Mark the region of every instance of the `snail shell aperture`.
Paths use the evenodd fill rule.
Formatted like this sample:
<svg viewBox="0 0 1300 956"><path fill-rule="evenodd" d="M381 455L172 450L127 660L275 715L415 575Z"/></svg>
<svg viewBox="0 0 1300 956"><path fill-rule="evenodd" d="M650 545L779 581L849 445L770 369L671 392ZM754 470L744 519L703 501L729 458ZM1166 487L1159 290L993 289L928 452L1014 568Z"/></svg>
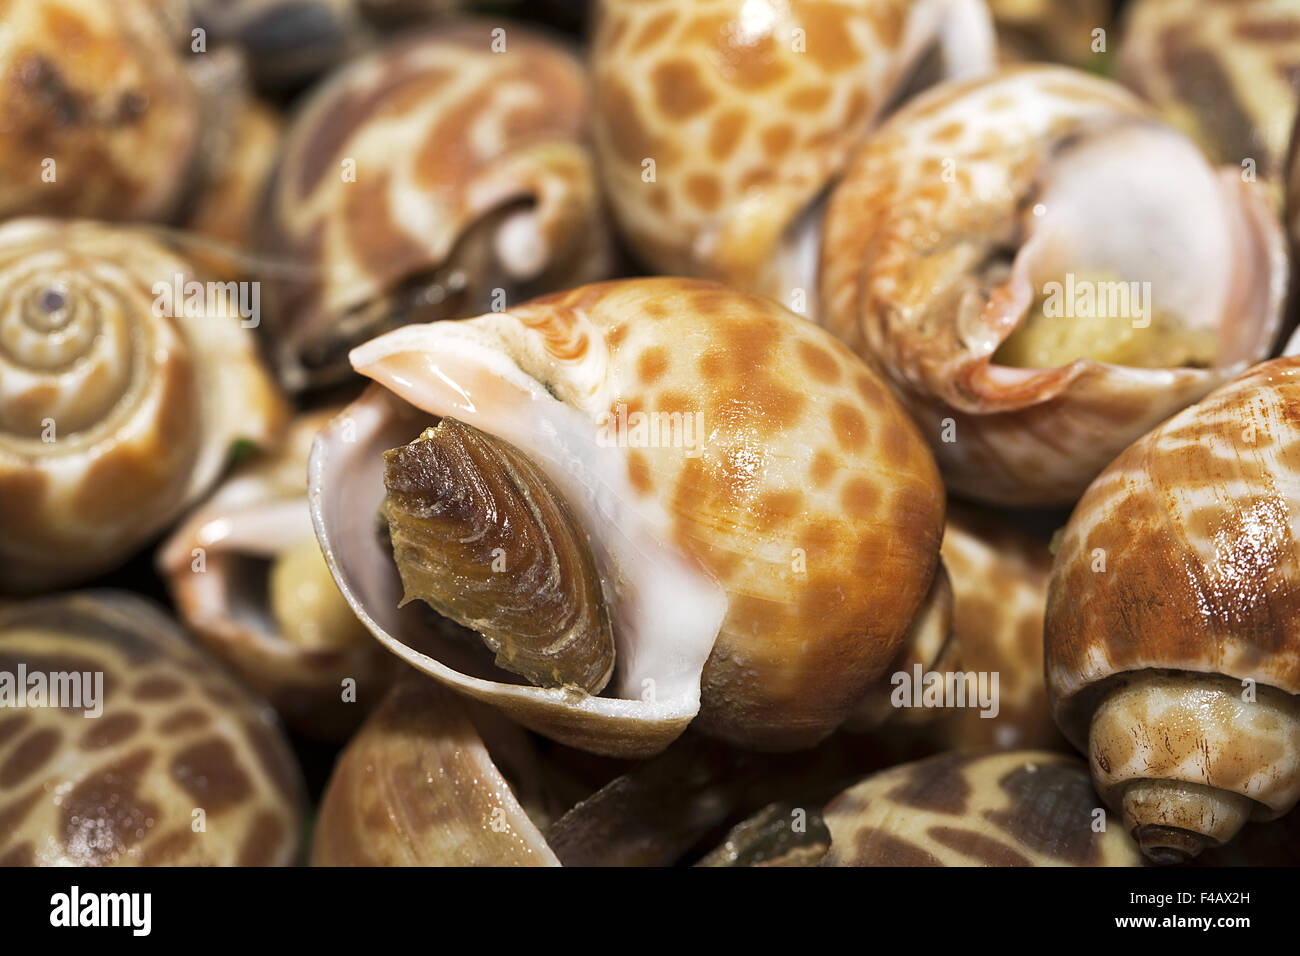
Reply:
<svg viewBox="0 0 1300 956"><path fill-rule="evenodd" d="M378 383L321 432L310 462L311 504L317 535L341 591L376 638L417 669L563 743L612 755L643 755L660 751L694 719L706 731L742 745L779 749L813 744L840 724L897 652L935 576L944 502L933 461L911 424L877 378L823 331L765 299L690 279L643 279L592 285L470 320L406 326L359 347L351 355L357 370ZM415 604L397 611L403 595L389 545L375 531L384 494L383 453L415 438L441 416L450 416L512 445L543 471L588 539L616 641L615 674L602 697L507 682L503 671L466 657L467 646L447 643L431 655L414 649L431 629ZM695 434L651 442L620 434L616 423L636 412L673 414ZM509 560L497 579L511 585Z"/></svg>

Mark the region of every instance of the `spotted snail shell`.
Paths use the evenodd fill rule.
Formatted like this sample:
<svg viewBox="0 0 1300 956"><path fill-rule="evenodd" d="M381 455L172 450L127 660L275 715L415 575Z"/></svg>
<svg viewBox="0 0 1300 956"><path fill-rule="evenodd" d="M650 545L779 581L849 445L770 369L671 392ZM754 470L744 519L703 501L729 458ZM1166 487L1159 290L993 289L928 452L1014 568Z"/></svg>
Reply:
<svg viewBox="0 0 1300 956"><path fill-rule="evenodd" d="M984 717L985 709L969 704L932 727L932 738L946 749L997 747L1001 749L1069 749L1052 719L1043 674L1043 618L1052 559L1048 541L1026 532L996 514L950 505L941 552L954 591L953 638L959 652L958 666L964 674L997 675L996 716Z"/></svg>
<svg viewBox="0 0 1300 956"><path fill-rule="evenodd" d="M0 219L29 214L163 220L176 211L200 154L199 145L203 130L202 95L182 56L183 31L178 32L180 0L13 0L5 9L6 38L0 60Z"/></svg>
<svg viewBox="0 0 1300 956"><path fill-rule="evenodd" d="M123 592L81 592L17 603L0 610L0 681L7 677L24 703L0 708L0 865L290 865L298 858L304 811L303 786L291 752L269 708L224 674L218 662L197 649L156 606ZM70 695L49 707L55 687Z"/></svg>
<svg viewBox="0 0 1300 956"><path fill-rule="evenodd" d="M584 75L578 61L559 45L520 26L473 22L442 28L404 39L349 64L312 94L292 124L268 193L263 252L294 268L276 288L277 310L269 328L281 377L293 389L346 378L348 348L396 324L472 315L530 295L602 277L607 271L608 247L594 174L583 140L589 107Z"/></svg>
<svg viewBox="0 0 1300 956"><path fill-rule="evenodd" d="M814 743L838 725L898 651L936 572L945 498L932 459L909 420L872 373L822 330L765 299L693 279L640 279L586 286L473 320L405 326L353 350L355 369L378 383L322 432L311 455L309 485L315 530L337 583L360 619L386 647L425 673L563 743L601 753L634 756L659 752L690 723L733 742L779 750ZM605 696L508 682L511 676L446 641L426 655L412 646L429 637L428 619L414 605L397 610L404 593L389 545L376 534L376 517L385 495L384 452L417 438L439 416L452 416L511 446L542 470L589 543L616 644L613 679ZM634 414L678 416L678 432L622 427Z"/></svg>
<svg viewBox="0 0 1300 956"><path fill-rule="evenodd" d="M1269 200L1234 167L1215 173L1189 139L1154 121L1137 99L1115 84L1061 67L1006 68L993 77L934 89L906 105L869 139L831 198L825 226L821 293L827 326L884 375L920 423L952 491L966 497L1018 506L1068 504L1127 443L1267 353L1278 331L1287 275L1285 244Z"/></svg>
<svg viewBox="0 0 1300 956"><path fill-rule="evenodd" d="M1118 821L1108 815L1090 786L1087 770L1078 759L1061 754L1038 751L949 753L882 771L840 794L822 813L831 841L822 866L1137 866L1143 861L1140 852Z"/></svg>
<svg viewBox="0 0 1300 956"><path fill-rule="evenodd" d="M604 0L598 6L592 53L596 141L602 178L616 218L633 251L657 273L697 275L770 296L805 314L815 315L817 237L823 192L841 174L850 152L884 109L914 83L933 82L935 75L917 76L923 62L941 78L976 75L992 67L995 43L985 4L966 0L858 0L836 4L763 0L677 0L649 5L626 0Z"/></svg>
<svg viewBox="0 0 1300 956"><path fill-rule="evenodd" d="M283 405L254 351L252 335L231 301L186 294L187 284L199 281L191 265L144 232L87 221L15 220L0 227L0 591L40 589L83 579L112 568L174 519L214 482L237 440L262 445L276 438L284 417Z"/></svg>
<svg viewBox="0 0 1300 956"><path fill-rule="evenodd" d="M396 663L370 637L337 592L313 534L307 500L306 465L312 440L337 409L327 409L298 416L274 454L240 465L168 539L158 553L158 564L186 626L274 706L286 723L304 734L332 739L345 739L377 701Z"/></svg>
<svg viewBox="0 0 1300 956"><path fill-rule="evenodd" d="M1297 410L1300 406L1300 358L1266 362L1177 415L1129 447L1090 486L1068 523L1054 566L1045 620L1046 674L1055 718L1075 746L1088 753L1097 789L1156 862L1179 862L1229 840L1247 819L1268 820L1287 812L1300 796L1300 649L1296 645L1300 554L1296 501L1300 498L1300 463L1296 454Z"/></svg>
<svg viewBox="0 0 1300 956"><path fill-rule="evenodd" d="M1135 0L1125 17L1118 63L1120 79L1151 101L1162 118L1188 133L1215 163L1235 166L1263 180L1277 180L1285 157L1292 123L1300 101L1294 77L1300 66L1300 6L1290 0L1238 0L1229 4L1204 0Z"/></svg>

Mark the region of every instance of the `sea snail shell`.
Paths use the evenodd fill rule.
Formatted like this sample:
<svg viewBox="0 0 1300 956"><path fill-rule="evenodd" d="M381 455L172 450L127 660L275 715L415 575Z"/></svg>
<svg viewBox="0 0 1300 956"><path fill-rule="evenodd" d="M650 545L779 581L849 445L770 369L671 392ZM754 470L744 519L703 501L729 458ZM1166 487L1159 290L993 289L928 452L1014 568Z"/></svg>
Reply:
<svg viewBox="0 0 1300 956"><path fill-rule="evenodd" d="M842 793L823 810L823 819L830 836L830 847L821 866L1137 866L1143 860L1136 846L1116 820L1106 814L1090 785L1086 768L1072 756L1039 751L952 752L882 771Z"/></svg>
<svg viewBox="0 0 1300 956"><path fill-rule="evenodd" d="M1088 753L1098 791L1156 862L1181 861L1228 840L1248 820L1280 817L1300 799L1300 677L1296 583L1300 578L1296 501L1300 494L1294 439L1300 396L1300 358L1268 361L1175 416L1129 448L1092 483L1069 521L1054 567L1045 622L1046 675L1055 718L1075 746Z"/></svg>
<svg viewBox="0 0 1300 956"><path fill-rule="evenodd" d="M107 571L159 531L213 483L237 440L263 445L276 437L285 417L284 405L257 359L250 330L214 298L215 311L184 290L196 277L192 265L141 231L81 221L17 220L0 227L0 591L51 587ZM183 302L159 295L180 285Z"/></svg>
<svg viewBox="0 0 1300 956"><path fill-rule="evenodd" d="M292 389L334 382L348 376L347 349L396 324L472 315L532 295L605 276L609 253L594 171L583 142L588 110L585 78L578 61L561 46L520 26L501 27L470 21L405 38L349 64L314 91L290 127L281 159L268 191L263 252L295 268L275 286L277 307L270 329L281 379Z"/></svg>
<svg viewBox="0 0 1300 956"><path fill-rule="evenodd" d="M283 720L298 732L328 739L345 739L377 701L396 664L370 637L338 593L321 556L311 524L307 500L306 465L312 440L338 409L327 409L299 415L274 453L240 465L161 547L157 561L185 625L275 707Z"/></svg>
<svg viewBox="0 0 1300 956"><path fill-rule="evenodd" d="M203 118L202 96L182 57L181 0L13 0L5 7L5 40L0 65L0 219L33 214L118 219L167 219L176 209L200 155Z"/></svg>
<svg viewBox="0 0 1300 956"><path fill-rule="evenodd" d="M937 65L939 78L975 76L992 68L995 53L992 25L982 0L858 0L837 4L736 0L707 4L686 0L646 5L627 0L604 0L598 6L592 53L596 143L602 179L617 221L634 252L657 273L696 275L771 296L806 315L815 315L817 237L823 193L841 173L851 151L883 111L916 81L919 64Z"/></svg>
<svg viewBox="0 0 1300 956"><path fill-rule="evenodd" d="M77 593L16 603L0 611L0 671L16 682L23 676L28 684L15 686L28 705L0 707L0 865L291 865L298 857L305 797L297 766L271 710L225 674L218 663L195 647L154 605L121 591ZM34 706L38 675L46 688L75 686L87 695L67 702L79 706ZM92 677L72 686L68 674L102 674L102 684Z"/></svg>
<svg viewBox="0 0 1300 956"><path fill-rule="evenodd" d="M1300 102L1293 75L1300 62L1300 8L1290 0L1239 0L1230 4L1203 0L1135 0L1124 17L1118 60L1118 78L1151 102L1163 119L1188 133L1215 163L1234 166L1264 180L1276 181L1286 155L1291 123Z"/></svg>
<svg viewBox="0 0 1300 956"><path fill-rule="evenodd" d="M355 369L378 383L320 433L309 466L310 499L317 536L340 589L364 624L388 649L430 676L565 744L612 755L637 756L659 752L694 719L703 731L743 745L776 749L806 746L830 734L894 657L936 573L945 498L928 450L882 383L827 334L768 300L691 279L644 279L595 284L471 320L408 326L379 337L352 352ZM376 533L376 518L385 494L383 452L416 438L439 416L451 416L514 446L545 472L588 537L617 643L614 677L603 696L506 682L510 676L456 642L443 641L428 655L415 648L431 638L428 617L415 605L397 611L403 593L390 550ZM620 428L633 412L679 414L677 439Z"/></svg>
<svg viewBox="0 0 1300 956"><path fill-rule="evenodd" d="M924 93L891 117L865 144L831 198L823 236L822 303L826 325L884 375L922 426L951 490L963 496L1015 506L1070 504L1107 462L1140 434L1267 354L1277 333L1287 280L1286 246L1270 201L1232 167L1216 174L1186 138L1154 122L1139 101L1115 84L1061 67L1022 67ZM1185 367L1164 367L1174 353Z"/></svg>

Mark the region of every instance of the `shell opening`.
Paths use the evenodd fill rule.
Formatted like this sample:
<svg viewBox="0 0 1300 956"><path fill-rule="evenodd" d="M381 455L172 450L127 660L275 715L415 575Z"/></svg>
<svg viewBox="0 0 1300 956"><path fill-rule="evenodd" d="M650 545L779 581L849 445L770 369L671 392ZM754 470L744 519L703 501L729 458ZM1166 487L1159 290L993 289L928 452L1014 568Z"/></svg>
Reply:
<svg viewBox="0 0 1300 956"><path fill-rule="evenodd" d="M992 358L996 364L1020 368L1051 368L1082 358L1133 368L1217 367L1253 357L1263 332L1256 323L1240 323L1241 315L1265 318L1273 295L1267 235L1256 217L1263 198L1249 193L1234 169L1216 173L1190 140L1167 128L1146 124L1102 127L1065 145L1047 167L1024 212L1025 241L1017 252L1005 290L1011 294L1014 326Z"/></svg>

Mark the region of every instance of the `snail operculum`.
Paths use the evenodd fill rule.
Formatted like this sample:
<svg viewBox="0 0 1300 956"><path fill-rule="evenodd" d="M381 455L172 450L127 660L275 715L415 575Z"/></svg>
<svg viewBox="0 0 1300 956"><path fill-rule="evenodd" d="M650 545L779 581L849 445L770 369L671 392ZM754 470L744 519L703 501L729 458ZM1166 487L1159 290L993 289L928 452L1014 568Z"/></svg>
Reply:
<svg viewBox="0 0 1300 956"><path fill-rule="evenodd" d="M445 616L478 632L496 655L497 664L541 687L574 687L596 694L606 686L614 666L614 639L598 573L586 538L560 493L544 473L514 446L452 418L445 418L414 441L385 453L385 514L406 603L419 598Z"/></svg>

